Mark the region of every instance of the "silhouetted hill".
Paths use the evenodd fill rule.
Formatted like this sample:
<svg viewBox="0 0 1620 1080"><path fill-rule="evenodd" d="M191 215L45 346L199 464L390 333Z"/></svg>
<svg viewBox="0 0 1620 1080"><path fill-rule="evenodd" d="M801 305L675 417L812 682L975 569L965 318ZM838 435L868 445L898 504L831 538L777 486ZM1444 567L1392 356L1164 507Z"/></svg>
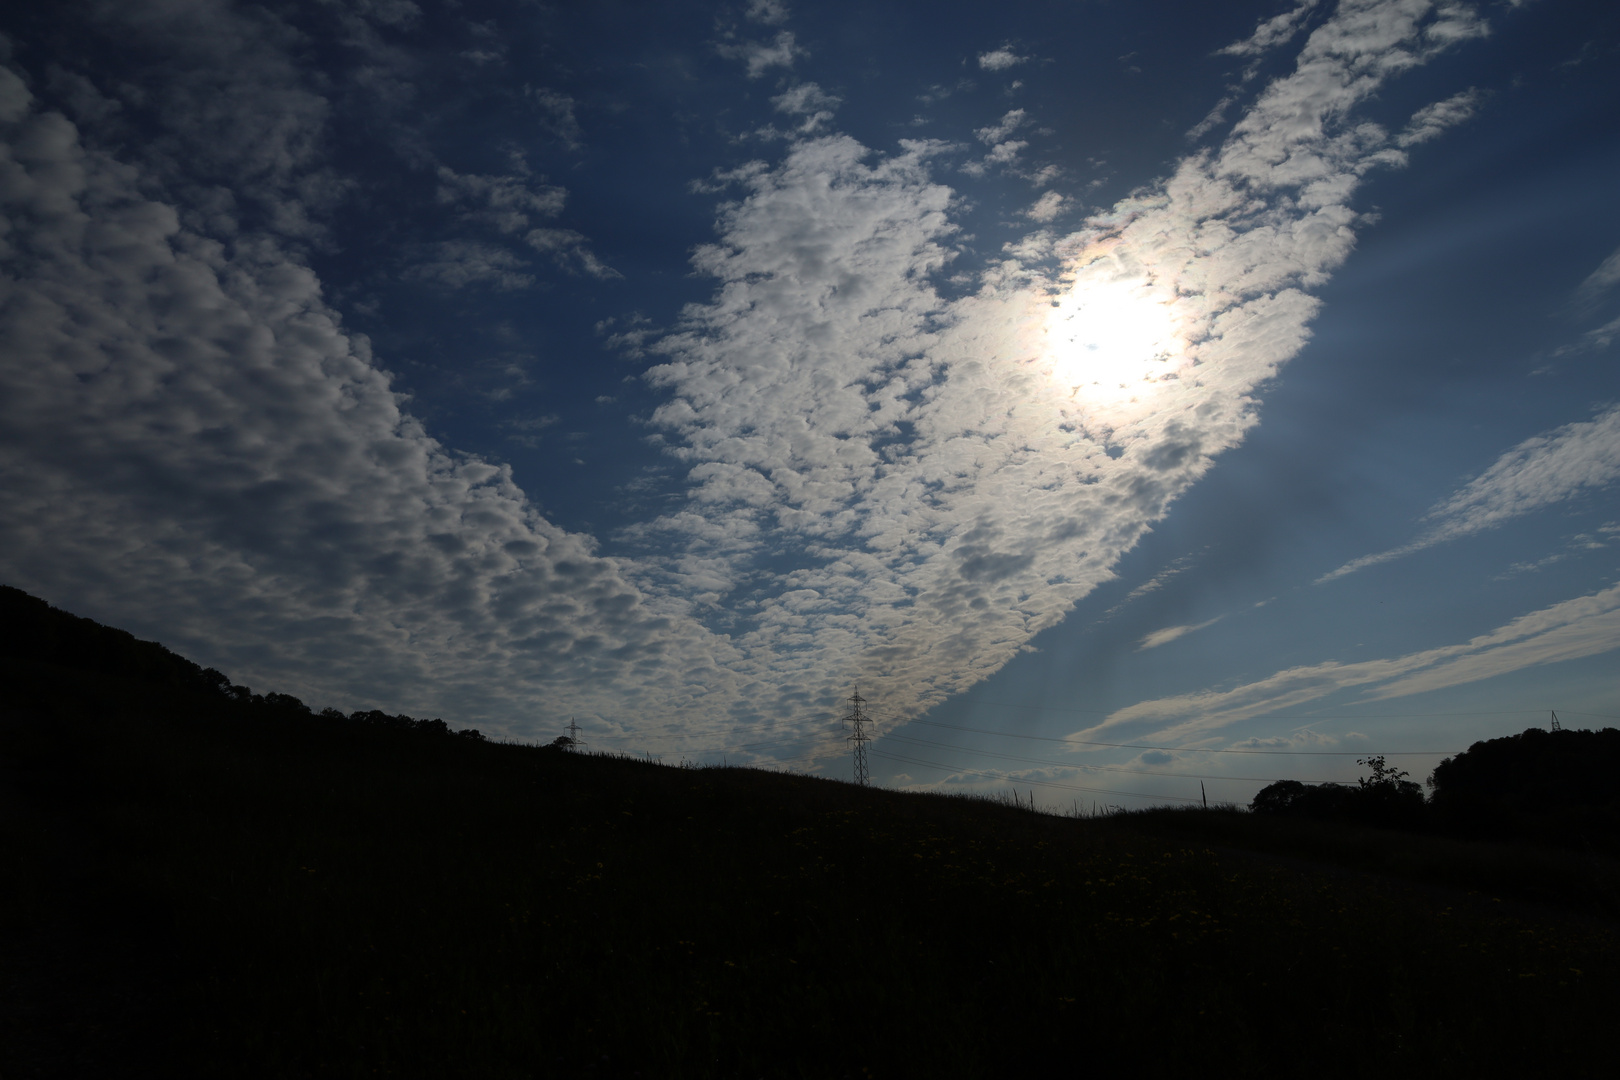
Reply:
<svg viewBox="0 0 1620 1080"><path fill-rule="evenodd" d="M0 658L50 665L60 669L117 677L184 694L218 694L229 682L220 672L204 668L154 642L137 639L131 633L56 609L45 601L13 587L0 584Z"/></svg>
<svg viewBox="0 0 1620 1080"><path fill-rule="evenodd" d="M1454 1074L1608 1075L1612 1010L1620 997L1620 955L1610 921L1516 908L1441 882L1357 873L1344 844L1396 852L1427 867L1449 852L1482 853L1500 881L1527 865L1506 849L1215 810L1076 821L971 799L909 794L745 769L695 769L445 736L433 728L320 716L262 699L198 693L137 642L63 623L112 647L0 656L10 697L41 703L0 732L0 1076L731 1077L985 1076L1138 1070L1362 1076L1371 1068ZM1227 849L1242 843L1268 851L1265 859ZM1558 863L1573 884L1585 864Z"/></svg>
<svg viewBox="0 0 1620 1080"><path fill-rule="evenodd" d="M422 719L375 710L357 710L346 715L328 707L315 717L310 707L293 695L272 691L259 695L213 668L204 668L156 643L135 638L132 634L63 611L14 587L0 585L0 671L11 672L0 695L0 713L26 711L34 715L117 710L143 716L156 710L181 715L229 716L238 722L263 722L294 726L307 737L322 738L338 735L343 724L399 734L442 736L454 733L477 740L484 736L472 728L454 732L440 719Z"/></svg>

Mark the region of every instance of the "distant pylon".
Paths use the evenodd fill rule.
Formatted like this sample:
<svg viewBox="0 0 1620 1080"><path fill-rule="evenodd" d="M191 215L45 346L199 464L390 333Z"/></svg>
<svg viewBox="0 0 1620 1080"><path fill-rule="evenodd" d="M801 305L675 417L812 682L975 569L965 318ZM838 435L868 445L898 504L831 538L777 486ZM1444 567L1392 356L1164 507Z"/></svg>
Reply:
<svg viewBox="0 0 1620 1080"><path fill-rule="evenodd" d="M854 770L854 782L859 786L869 786L869 775L866 745L870 740L864 726L872 721L865 714L862 707L867 701L859 695L857 685L856 692L849 698L850 712L844 719L844 723L852 731L846 740L852 745Z"/></svg>
<svg viewBox="0 0 1620 1080"><path fill-rule="evenodd" d="M1551 730L1556 732L1562 730L1555 711L1550 710L1551 722Z"/></svg>
<svg viewBox="0 0 1620 1080"><path fill-rule="evenodd" d="M571 716L569 725L567 729L569 737L569 749L578 751L584 743L578 738L579 729L574 718Z"/></svg>

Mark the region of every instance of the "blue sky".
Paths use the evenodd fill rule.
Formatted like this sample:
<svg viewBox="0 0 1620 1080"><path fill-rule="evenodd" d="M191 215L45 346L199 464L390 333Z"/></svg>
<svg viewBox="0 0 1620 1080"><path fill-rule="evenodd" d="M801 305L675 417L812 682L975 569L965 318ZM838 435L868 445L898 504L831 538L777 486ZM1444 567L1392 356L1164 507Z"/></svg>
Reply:
<svg viewBox="0 0 1620 1080"><path fill-rule="evenodd" d="M839 717L857 680L878 719L873 781L906 788L1031 788L1052 805L1247 798L1268 778L1352 779L1358 755L1390 753L1421 778L1443 752L1548 720L1602 727L1619 717L1620 398L1613 343L1620 334L1620 15L1600 5L1362 0L1292 4L596 4L167 0L140 4L70 3L8 14L1 25L0 579L311 704L429 714L517 739L551 738L575 716L594 748L849 774Z"/></svg>

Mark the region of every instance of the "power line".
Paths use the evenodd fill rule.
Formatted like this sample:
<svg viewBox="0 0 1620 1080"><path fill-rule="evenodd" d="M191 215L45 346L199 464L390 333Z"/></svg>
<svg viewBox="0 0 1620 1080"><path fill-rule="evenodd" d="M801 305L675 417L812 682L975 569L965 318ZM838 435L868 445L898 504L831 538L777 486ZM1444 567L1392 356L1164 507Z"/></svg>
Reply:
<svg viewBox="0 0 1620 1080"><path fill-rule="evenodd" d="M1376 756L1374 750L1320 751L1185 747L1122 743L1025 734L919 719L895 719L896 725L915 724L990 736L1081 746L1162 751L1175 753L1240 754L1275 756L1332 756L1355 757ZM1189 778L1247 780L1262 781L1266 778L1223 777L1054 762L951 746L963 752L1057 766L1127 772L1140 775L1183 776ZM606 741L677 740L712 738L717 734L741 734L734 729L730 732L693 732L673 723L661 729L646 730L627 735L600 735L595 738ZM1341 714L1310 716L1288 716L1266 713L1267 718L1294 719L1370 719L1420 717L1522 715L1530 710L1384 714L1375 717L1362 714ZM755 753L760 750L802 742L805 737L786 735L781 739L691 750L693 754ZM1050 706L1034 706L992 702L978 703L997 707L1091 715L1106 714L1101 710L1073 710ZM1451 756L1462 751L1384 751L1381 756ZM784 759L766 759L784 762L817 761L832 757L831 753ZM1620 717L1566 710L1566 715L1620 720ZM922 740L911 740L928 745L947 746ZM906 738L895 734L885 738Z"/></svg>
<svg viewBox="0 0 1620 1080"><path fill-rule="evenodd" d="M887 720L896 725L916 723L1014 738L1033 738L1084 745L1205 752L1253 753L1319 755L1364 756L1369 751L1319 752L1302 751L1220 750L1193 748L1159 747L1023 735L890 715ZM1320 714L1316 715L1263 713L1241 719L1340 720L1365 720L1473 716L1539 715L1540 710L1524 710L1369 714ZM681 740L713 738L717 734L743 734L736 729L725 732L690 731L686 724L673 723L656 727L639 729L633 734L592 736L601 741ZM979 701L971 703L1001 708L1064 713L1074 715L1108 715L1117 710L1086 710L1000 702ZM1565 710L1567 715L1619 721L1620 716ZM1385 752L1383 756L1439 754L1455 754L1461 751L1406 751L1402 752ZM822 722L819 717L806 717L794 722L809 726Z"/></svg>
<svg viewBox="0 0 1620 1080"><path fill-rule="evenodd" d="M873 751L874 755L890 760L915 765L938 768L957 774L975 775L1006 782L1052 787L1098 794L1106 794L1152 800L1168 800L1198 803L1198 799L1168 795L1153 795L1102 789L1022 777L1016 778L981 770L965 769L940 763L908 758L879 751Z"/></svg>
<svg viewBox="0 0 1620 1080"><path fill-rule="evenodd" d="M1366 720L1408 718L1537 715L1545 709L1525 709L1490 711L1471 710L1456 712L1434 712L1358 714L1286 714L1263 712L1240 718L1246 720L1263 718L1270 719L1316 720L1323 719L1359 719ZM961 702L965 706L976 705L1033 711L1056 712L1074 715L1109 715L1118 709L1077 709L1059 706L1035 705L979 700ZM1603 717L1599 714L1572 714L1597 716L1616 720L1620 717Z"/></svg>
<svg viewBox="0 0 1620 1080"><path fill-rule="evenodd" d="M1248 777L1190 773L1127 768L1118 766L1096 765L1025 757L988 751L891 734L884 737L884 746L893 740L958 751L967 754L1080 770L1120 772L1130 775L1158 776L1208 780L1254 781L1266 783L1275 782L1276 777ZM1303 783L1335 783L1328 780L1304 780Z"/></svg>
<svg viewBox="0 0 1620 1080"><path fill-rule="evenodd" d="M1454 755L1462 751L1395 751L1379 753L1371 750L1347 751L1307 751L1244 749L1223 749L1118 743L1076 739L1069 737L1050 737L991 730L918 719L910 723L980 734L1066 744L1193 753L1217 753L1298 756L1344 756L1355 757L1378 756L1439 756Z"/></svg>

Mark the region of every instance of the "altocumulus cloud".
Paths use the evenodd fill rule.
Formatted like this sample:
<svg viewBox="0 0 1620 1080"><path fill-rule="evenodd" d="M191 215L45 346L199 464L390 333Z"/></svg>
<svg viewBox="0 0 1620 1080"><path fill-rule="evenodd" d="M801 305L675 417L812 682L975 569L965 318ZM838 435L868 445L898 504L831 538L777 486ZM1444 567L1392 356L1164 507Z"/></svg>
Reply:
<svg viewBox="0 0 1620 1080"><path fill-rule="evenodd" d="M168 641L216 656L242 674L303 693L357 695L397 707L505 719L541 687L583 711L609 708L600 691L634 666L639 683L618 688L611 706L660 708L728 686L727 649L647 606L614 563L595 557L589 540L553 527L532 510L503 467L448 453L405 412L360 338L345 334L313 274L264 236L227 247L183 227L172 207L143 197L137 170L87 148L64 116L35 109L20 78L0 71L0 199L12 224L0 287L0 337L6 342L0 403L0 539L8 579L115 614L133 626L161 626Z"/></svg>
<svg viewBox="0 0 1620 1080"><path fill-rule="evenodd" d="M0 196L13 227L4 248L0 567L8 579L203 648L245 676L317 697L342 693L523 732L529 702L605 716L776 724L820 713L856 678L903 716L990 675L1094 588L1164 510L1257 422L1255 390L1306 342L1317 289L1353 249L1358 182L1469 110L1462 98L1419 115L1404 141L1354 113L1390 78L1485 28L1468 7L1408 0L1349 0L1308 34L1294 71L1266 87L1219 147L1186 157L1168 176L1065 236L1040 228L979 269L970 294L947 300L934 278L960 260L947 144L909 141L887 156L835 132L794 141L781 159L716 176L738 193L693 264L718 284L669 334L642 346L661 360L647 378L667 396L653 419L689 476L687 507L626 531L631 557L601 558L589 538L553 527L527 501L504 467L447 451L407 413L361 338L346 331L296 250L339 185L318 162L324 99L286 74L273 35L236 27L228 41L297 114L284 124L245 87L231 86L240 110L274 139L212 148L209 168L251 176L268 225L257 230L184 209L207 201L175 180L155 195L167 159L117 160L5 75ZM563 194L533 180L444 176L445 198L577 274L612 277L575 230L528 221L557 213ZM487 249L438 249L424 272L504 284L523 270ZM804 55L786 30L768 44L728 39L716 47L755 79ZM795 115L831 112L805 83L779 103ZM1256 34L1255 49L1280 43L1305 24L1306 4L1294 20ZM754 21L775 24L782 5L755 4Z"/></svg>
<svg viewBox="0 0 1620 1080"><path fill-rule="evenodd" d="M775 168L762 163L731 173L744 195L721 214L719 242L698 252L695 265L721 282L713 303L688 310L685 326L653 348L669 358L648 376L672 398L655 416L690 466L693 506L635 530L647 543L645 586L711 600L706 618L808 701L825 701L857 674L901 713L932 704L993 672L1109 575L1115 559L1255 421L1253 390L1303 345L1317 302L1310 294L1352 250L1357 215L1347 202L1368 170L1405 163L1396 137L1352 114L1388 78L1485 29L1465 7L1364 2L1344 4L1308 38L1295 71L1268 87L1218 150L1186 158L1169 179L1064 237L1035 233L981 273L975 294L946 302L931 282L954 257L951 191L931 178L943 144L910 141L885 158L844 135L799 142ZM1025 119L1011 114L985 135L999 137Z"/></svg>

